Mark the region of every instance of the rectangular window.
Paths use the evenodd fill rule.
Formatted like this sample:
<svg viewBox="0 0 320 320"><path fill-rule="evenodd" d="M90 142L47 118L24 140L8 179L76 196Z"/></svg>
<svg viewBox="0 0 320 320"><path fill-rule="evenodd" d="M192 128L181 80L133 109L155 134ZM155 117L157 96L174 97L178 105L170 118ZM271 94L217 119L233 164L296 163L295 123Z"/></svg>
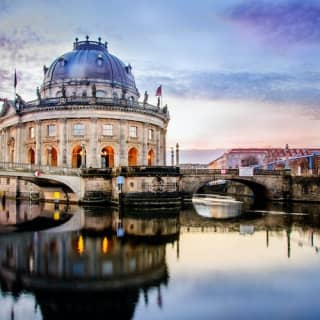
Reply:
<svg viewBox="0 0 320 320"><path fill-rule="evenodd" d="M29 127L29 138L31 138L31 139L35 137L35 128L33 127Z"/></svg>
<svg viewBox="0 0 320 320"><path fill-rule="evenodd" d="M85 125L83 124L74 124L73 127L73 135L76 136L84 136L85 134Z"/></svg>
<svg viewBox="0 0 320 320"><path fill-rule="evenodd" d="M150 141L154 139L154 130L153 129L149 129L148 132L148 140Z"/></svg>
<svg viewBox="0 0 320 320"><path fill-rule="evenodd" d="M111 124L104 124L103 127L103 135L106 136L112 136L113 134L113 125Z"/></svg>
<svg viewBox="0 0 320 320"><path fill-rule="evenodd" d="M52 124L51 124L47 126L47 136L52 137L56 136L56 125Z"/></svg>
<svg viewBox="0 0 320 320"><path fill-rule="evenodd" d="M137 127L135 126L130 126L129 129L129 137L136 138L137 136Z"/></svg>

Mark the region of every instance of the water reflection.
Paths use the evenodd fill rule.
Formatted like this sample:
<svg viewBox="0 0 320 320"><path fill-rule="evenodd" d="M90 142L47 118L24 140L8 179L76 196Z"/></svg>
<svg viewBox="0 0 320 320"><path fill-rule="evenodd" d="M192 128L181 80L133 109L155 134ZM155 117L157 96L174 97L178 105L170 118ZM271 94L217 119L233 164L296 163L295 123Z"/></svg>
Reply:
<svg viewBox="0 0 320 320"><path fill-rule="evenodd" d="M227 196L222 196L206 194L195 195L192 199L192 202L196 211L198 212L198 214L204 217L219 219L226 219L236 217L241 214L242 202L234 199L234 198Z"/></svg>
<svg viewBox="0 0 320 320"><path fill-rule="evenodd" d="M10 293L19 298L26 292L32 293L44 319L72 318L85 316L96 319L111 313L114 318L127 319L132 318L141 293L145 304L149 304L149 291L155 289L157 293L156 303L160 308L162 304L161 286L167 286L168 278L168 270L166 262L166 244L177 240L179 235L178 221L179 213L177 212L167 220L158 215L154 215L142 220L141 215L126 214L122 216L125 233L123 237L118 238L115 231L119 214L116 210L105 209L97 208L82 208L81 219L81 229L74 231L58 228L40 232L12 233L1 238L0 257L0 266L1 288L2 292Z"/></svg>
<svg viewBox="0 0 320 320"><path fill-rule="evenodd" d="M14 230L39 229L43 229L59 225L66 222L71 217L75 207L72 208L65 205L61 206L57 206L53 203L49 203L43 202L39 203L35 203L31 201L16 201L11 199L1 202L0 213L0 232L6 232Z"/></svg>
<svg viewBox="0 0 320 320"><path fill-rule="evenodd" d="M112 318L129 319L183 319L236 318L281 318L280 308L294 310L295 318L311 317L316 318L320 311L312 297L317 297L316 292L320 285L320 280L317 280L320 249L320 213L318 205L296 204L290 206L269 204L265 208L243 210L241 215L230 219L214 219L202 216L191 207L178 212L120 211L102 207L71 207L67 209L73 214L72 218L62 225L42 231L1 233L0 238L0 280L1 284L0 305L0 319L72 319L78 317L102 318L112 314ZM52 216L56 209L53 205L43 205L42 209L36 209L32 216L43 215ZM301 312L299 304L291 305L288 296L306 306ZM20 216L25 207L21 205L13 209L15 215ZM119 236L118 232L119 224L124 232Z"/></svg>

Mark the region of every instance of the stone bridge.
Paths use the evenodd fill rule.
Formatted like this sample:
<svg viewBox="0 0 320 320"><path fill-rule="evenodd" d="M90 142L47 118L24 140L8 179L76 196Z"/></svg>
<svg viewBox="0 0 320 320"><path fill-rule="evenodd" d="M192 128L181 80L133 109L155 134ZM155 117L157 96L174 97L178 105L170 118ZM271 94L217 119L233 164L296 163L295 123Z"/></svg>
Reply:
<svg viewBox="0 0 320 320"><path fill-rule="evenodd" d="M50 192L59 191L66 194L72 194L72 201L77 202L83 198L85 190L84 179L80 176L80 172L78 169L60 168L55 168L47 166L36 166L28 164L12 163L8 163L0 162L0 177L9 178L15 178L14 188L19 192L20 187L19 185L19 181L24 181L29 182L35 185L45 192ZM14 189L10 190L10 182L8 187L2 182L0 185L1 192L5 191L10 194L14 192ZM22 188L21 193L26 192L26 188ZM31 190L34 192L37 190L33 189Z"/></svg>
<svg viewBox="0 0 320 320"><path fill-rule="evenodd" d="M255 170L253 176L240 176L238 169L221 170L211 169L184 169L179 172L181 172L181 176L179 184L180 191L190 195L196 193L200 188L213 181L222 180L233 181L241 183L249 187L257 198L260 198L272 200L285 200L308 201L320 201L320 178L318 175L304 176L293 176L290 174L290 170Z"/></svg>
<svg viewBox="0 0 320 320"><path fill-rule="evenodd" d="M257 198L276 200L320 201L320 179L319 175L303 176L292 176L289 170L255 170L252 176L239 176L239 170L183 169L168 166L158 167L128 167L100 169L78 169L43 166L37 166L26 164L0 162L0 193L5 192L14 197L24 194L29 196L29 191L38 191L41 199L54 200L54 192L58 191L65 196L61 200L75 202L99 199L115 199L118 194L118 189L116 177L120 175L124 176L123 192L139 194L147 192L159 198L159 193L175 193L179 192L188 197L195 193L203 186L213 181L221 180L236 181L249 187Z"/></svg>

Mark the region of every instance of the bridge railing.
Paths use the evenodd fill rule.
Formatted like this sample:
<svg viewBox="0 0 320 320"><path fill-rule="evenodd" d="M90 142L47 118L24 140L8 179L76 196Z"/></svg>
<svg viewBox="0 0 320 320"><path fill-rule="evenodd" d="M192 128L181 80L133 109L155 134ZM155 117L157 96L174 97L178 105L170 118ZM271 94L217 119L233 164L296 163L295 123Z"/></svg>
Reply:
<svg viewBox="0 0 320 320"><path fill-rule="evenodd" d="M221 176L226 175L235 175L239 176L239 169L213 169L197 168L194 168L190 169L180 169L180 172L184 175L217 175ZM290 170L270 170L258 169L254 169L253 172L254 175L274 175L278 176L285 175L290 175Z"/></svg>
<svg viewBox="0 0 320 320"><path fill-rule="evenodd" d="M180 172L184 175L237 175L239 174L239 170L237 169L214 169L196 168L193 168L189 169L180 169Z"/></svg>
<svg viewBox="0 0 320 320"><path fill-rule="evenodd" d="M125 176L158 176L156 175L165 176L176 176L180 175L180 169L179 167L167 166L128 166L126 167L121 167L119 171L117 174Z"/></svg>
<svg viewBox="0 0 320 320"><path fill-rule="evenodd" d="M271 170L261 169L254 169L254 175L277 175L275 176L289 175L291 174L290 169Z"/></svg>
<svg viewBox="0 0 320 320"><path fill-rule="evenodd" d="M81 170L77 168L59 167L48 166L40 165L41 166L27 163L23 163L7 162L0 161L0 170L4 169L8 171L34 172L39 171L39 173L59 175L79 175L81 174Z"/></svg>

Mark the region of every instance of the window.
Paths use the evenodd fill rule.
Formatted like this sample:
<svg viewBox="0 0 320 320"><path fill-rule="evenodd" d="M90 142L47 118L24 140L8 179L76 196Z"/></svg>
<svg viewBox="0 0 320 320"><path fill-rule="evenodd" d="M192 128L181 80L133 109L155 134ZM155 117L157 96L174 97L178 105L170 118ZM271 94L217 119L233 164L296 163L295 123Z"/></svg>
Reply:
<svg viewBox="0 0 320 320"><path fill-rule="evenodd" d="M148 132L148 140L153 140L154 138L154 130L153 129L149 129Z"/></svg>
<svg viewBox="0 0 320 320"><path fill-rule="evenodd" d="M137 136L137 127L135 126L130 126L129 129L129 137L136 138Z"/></svg>
<svg viewBox="0 0 320 320"><path fill-rule="evenodd" d="M97 60L98 61L96 61L98 66L102 66L103 64L103 58L102 54L99 54Z"/></svg>
<svg viewBox="0 0 320 320"><path fill-rule="evenodd" d="M73 127L73 135L76 136L81 136L85 135L85 128L84 124L74 124Z"/></svg>
<svg viewBox="0 0 320 320"><path fill-rule="evenodd" d="M35 137L35 131L34 127L30 127L29 130L29 138L31 138L31 139Z"/></svg>
<svg viewBox="0 0 320 320"><path fill-rule="evenodd" d="M111 124L103 124L103 135L106 136L112 136L113 134L113 125Z"/></svg>
<svg viewBox="0 0 320 320"><path fill-rule="evenodd" d="M56 136L56 125L52 124L51 124L47 126L47 136L52 137Z"/></svg>

